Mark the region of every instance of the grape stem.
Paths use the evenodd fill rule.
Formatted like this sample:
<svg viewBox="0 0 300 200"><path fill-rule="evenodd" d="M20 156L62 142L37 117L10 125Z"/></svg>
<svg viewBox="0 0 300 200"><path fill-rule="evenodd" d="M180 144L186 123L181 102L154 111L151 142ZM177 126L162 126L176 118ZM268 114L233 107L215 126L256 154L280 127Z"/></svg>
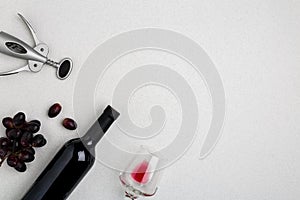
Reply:
<svg viewBox="0 0 300 200"><path fill-rule="evenodd" d="M8 153L4 158L0 158L0 166L1 168L2 164L9 155Z"/></svg>
<svg viewBox="0 0 300 200"><path fill-rule="evenodd" d="M13 142L12 153L15 153L15 149L17 141L15 139Z"/></svg>

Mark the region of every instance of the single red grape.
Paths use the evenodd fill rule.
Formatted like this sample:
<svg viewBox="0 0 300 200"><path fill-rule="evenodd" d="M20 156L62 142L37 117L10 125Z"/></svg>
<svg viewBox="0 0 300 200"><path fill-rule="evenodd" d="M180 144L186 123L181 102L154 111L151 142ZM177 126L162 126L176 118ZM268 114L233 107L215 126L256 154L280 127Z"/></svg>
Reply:
<svg viewBox="0 0 300 200"><path fill-rule="evenodd" d="M23 161L24 162L31 162L35 159L34 155L30 153L27 151L21 151L18 155L19 160Z"/></svg>
<svg viewBox="0 0 300 200"><path fill-rule="evenodd" d="M47 142L43 135L39 134L35 136L34 136L32 140L32 143L31 143L33 147L40 147L44 146Z"/></svg>
<svg viewBox="0 0 300 200"><path fill-rule="evenodd" d="M26 117L24 113L22 112L20 112L16 114L13 118L13 122L16 127L18 127L22 126L25 122Z"/></svg>
<svg viewBox="0 0 300 200"><path fill-rule="evenodd" d="M71 130L76 130L77 128L77 124L74 120L69 118L65 118L62 123L65 128Z"/></svg>
<svg viewBox="0 0 300 200"><path fill-rule="evenodd" d="M53 118L57 116L58 116L62 109L62 106L58 103L56 103L50 107L48 112L48 116L51 118Z"/></svg>
<svg viewBox="0 0 300 200"><path fill-rule="evenodd" d="M18 161L15 167L14 167L17 171L21 172L25 172L27 168L25 163L21 161Z"/></svg>
<svg viewBox="0 0 300 200"><path fill-rule="evenodd" d="M36 123L32 122L30 122L26 124L23 129L27 131L32 133L36 133L40 130L40 126Z"/></svg>
<svg viewBox="0 0 300 200"><path fill-rule="evenodd" d="M33 138L33 133L28 132L24 132L20 140L20 144L24 147L26 147L30 146L32 138Z"/></svg>
<svg viewBox="0 0 300 200"><path fill-rule="evenodd" d="M20 137L22 133L22 131L18 129L7 129L6 132L7 137L10 139L15 139Z"/></svg>
<svg viewBox="0 0 300 200"><path fill-rule="evenodd" d="M11 154L10 154L7 159L7 164L12 167L15 167L17 165L18 161L18 159L15 155Z"/></svg>
<svg viewBox="0 0 300 200"><path fill-rule="evenodd" d="M13 119L11 117L7 117L2 120L2 124L3 124L5 128L10 129L14 128Z"/></svg>

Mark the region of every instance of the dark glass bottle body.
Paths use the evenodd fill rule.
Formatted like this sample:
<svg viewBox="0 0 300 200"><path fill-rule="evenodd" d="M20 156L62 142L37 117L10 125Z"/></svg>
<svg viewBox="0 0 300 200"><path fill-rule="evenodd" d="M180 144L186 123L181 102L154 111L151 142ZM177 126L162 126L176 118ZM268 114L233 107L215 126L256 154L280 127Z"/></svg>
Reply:
<svg viewBox="0 0 300 200"><path fill-rule="evenodd" d="M23 200L63 200L67 198L91 168L95 161L95 146L119 115L114 109L108 106L104 112L84 136L80 138L73 139L65 143L45 169L37 179L22 199Z"/></svg>

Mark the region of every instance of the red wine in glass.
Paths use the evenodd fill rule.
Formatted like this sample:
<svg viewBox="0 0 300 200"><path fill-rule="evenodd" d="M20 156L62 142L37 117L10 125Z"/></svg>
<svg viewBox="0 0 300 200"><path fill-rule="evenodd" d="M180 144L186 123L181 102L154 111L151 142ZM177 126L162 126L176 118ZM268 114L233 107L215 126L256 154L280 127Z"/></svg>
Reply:
<svg viewBox="0 0 300 200"><path fill-rule="evenodd" d="M119 176L121 183L125 190L125 199L129 199L134 200L141 196L147 197L148 196L154 196L157 190L157 185L159 181L161 176L161 172L158 168L160 160L156 155L150 153L145 149L143 149L143 154L140 153L136 155L125 170Z"/></svg>

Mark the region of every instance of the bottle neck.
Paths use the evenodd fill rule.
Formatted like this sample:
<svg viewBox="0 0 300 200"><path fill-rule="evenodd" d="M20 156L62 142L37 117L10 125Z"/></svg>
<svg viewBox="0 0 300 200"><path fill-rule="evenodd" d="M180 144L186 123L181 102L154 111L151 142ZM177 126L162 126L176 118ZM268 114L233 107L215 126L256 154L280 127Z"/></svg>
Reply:
<svg viewBox="0 0 300 200"><path fill-rule="evenodd" d="M118 117L119 115L119 113L110 106L107 106L103 113L96 121L88 131L81 139L85 146L89 148L94 148L96 145L103 137L109 128Z"/></svg>

